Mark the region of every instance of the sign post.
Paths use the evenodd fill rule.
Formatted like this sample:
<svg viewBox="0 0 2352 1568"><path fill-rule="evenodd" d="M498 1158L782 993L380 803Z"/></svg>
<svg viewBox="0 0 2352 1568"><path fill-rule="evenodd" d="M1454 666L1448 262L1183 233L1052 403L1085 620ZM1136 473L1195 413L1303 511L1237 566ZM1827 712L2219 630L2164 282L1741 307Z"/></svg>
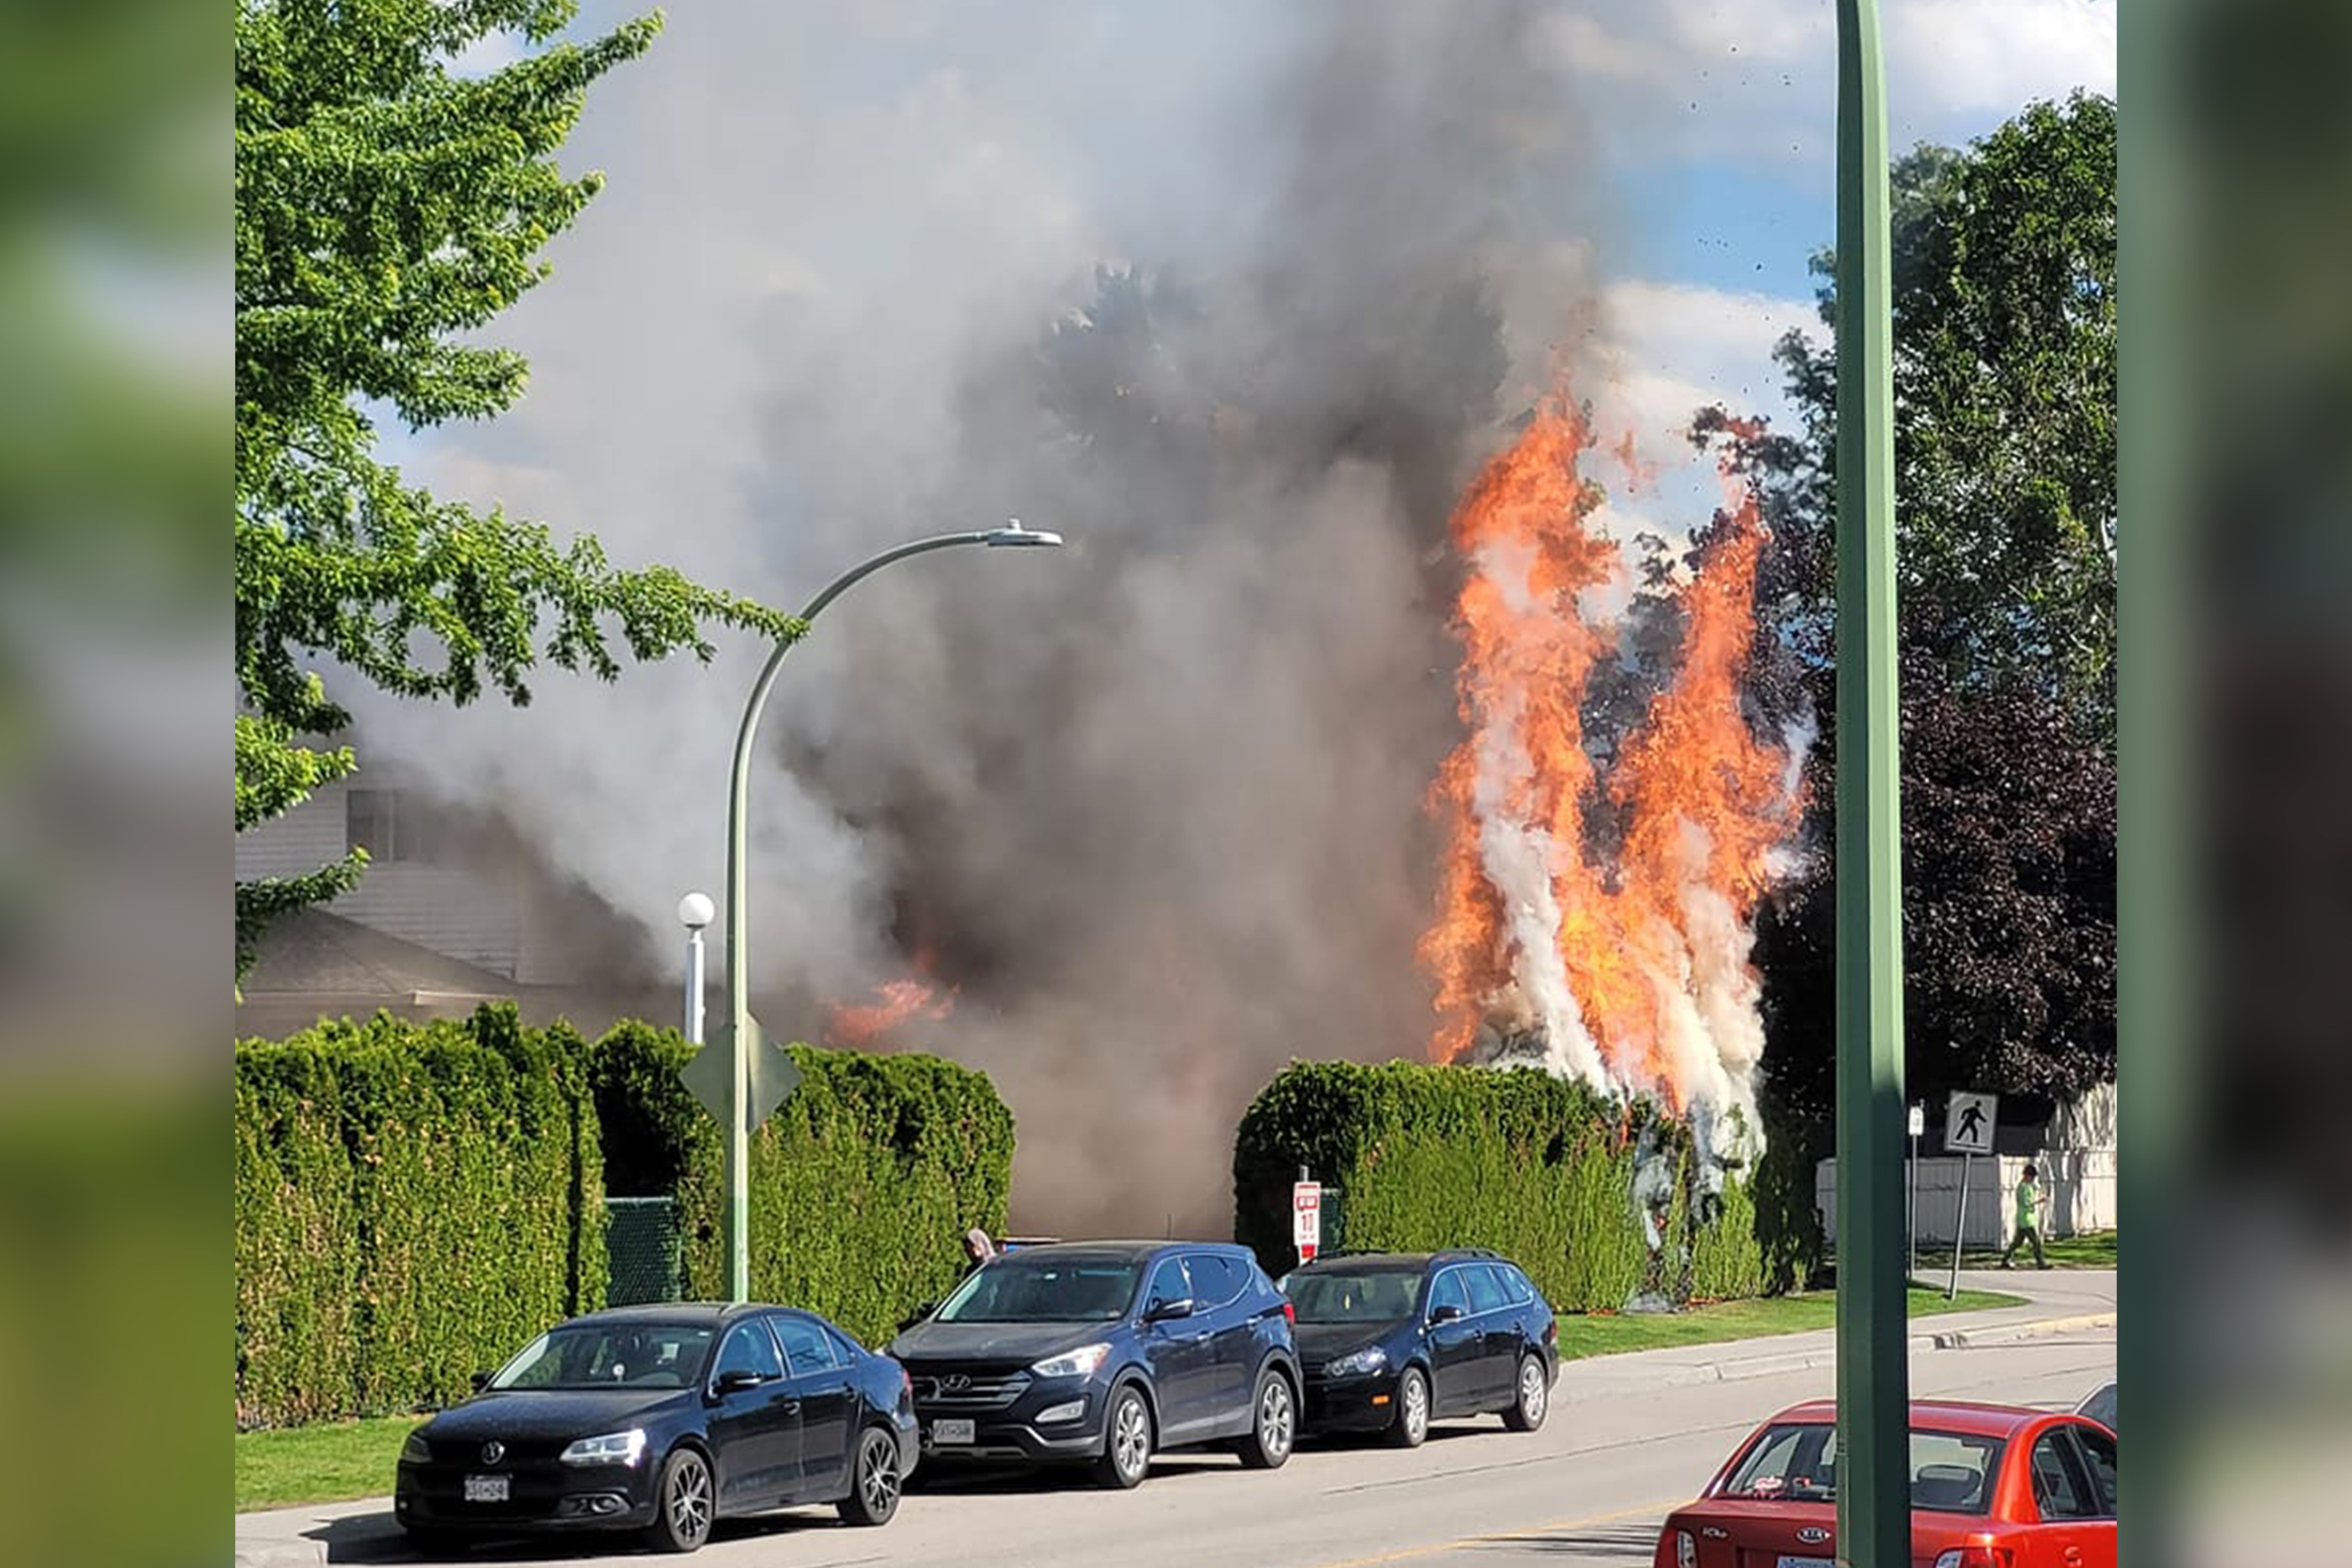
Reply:
<svg viewBox="0 0 2352 1568"><path fill-rule="evenodd" d="M1302 1264L1312 1261L1319 1249L1320 1231L1321 1188L1319 1184L1303 1179L1295 1184L1293 1191L1294 1242Z"/></svg>
<svg viewBox="0 0 2352 1568"><path fill-rule="evenodd" d="M1947 1300L1956 1300L1965 1230L1968 1196L1974 1156L1993 1153L1997 1117L1997 1095L1955 1090L1949 1097L1944 1136L1947 1151L1963 1155L1951 1271L1947 1292Z"/></svg>
<svg viewBox="0 0 2352 1568"><path fill-rule="evenodd" d="M1916 1211L1918 1142L1924 1131L1925 1106L1915 1103L1909 1107L1907 1128L1909 1149L1907 1177L1908 1197L1906 1230L1906 1283L1916 1276Z"/></svg>

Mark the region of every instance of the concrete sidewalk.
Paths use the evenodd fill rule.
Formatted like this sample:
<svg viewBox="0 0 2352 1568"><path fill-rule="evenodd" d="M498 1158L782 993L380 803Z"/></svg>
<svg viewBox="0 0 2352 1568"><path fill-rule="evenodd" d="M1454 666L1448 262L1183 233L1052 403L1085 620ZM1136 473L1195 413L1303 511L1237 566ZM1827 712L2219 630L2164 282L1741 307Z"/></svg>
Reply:
<svg viewBox="0 0 2352 1568"><path fill-rule="evenodd" d="M1909 1346L1913 1354L2000 1344L2050 1335L2114 1327L2116 1320L2116 1273L2112 1270L1961 1270L1959 1289L2004 1292L2027 1298L2021 1307L1913 1318ZM1633 1390L1738 1380L1832 1367L1835 1361L1835 1331L1820 1331L1589 1358L1564 1364L1555 1402L1618 1396Z"/></svg>
<svg viewBox="0 0 2352 1568"><path fill-rule="evenodd" d="M2117 1284L2113 1270L1962 1270L1961 1288L2004 1291L2028 1299L2021 1307L1914 1320L1913 1356L2114 1326ZM1590 1358L1565 1364L1554 1397L1556 1403L1623 1396L1658 1388L1743 1380L1833 1366L1834 1331L1818 1331ZM237 1515L235 1568L313 1568L316 1564L414 1562L391 1513L389 1497ZM564 1560L561 1542L549 1559Z"/></svg>

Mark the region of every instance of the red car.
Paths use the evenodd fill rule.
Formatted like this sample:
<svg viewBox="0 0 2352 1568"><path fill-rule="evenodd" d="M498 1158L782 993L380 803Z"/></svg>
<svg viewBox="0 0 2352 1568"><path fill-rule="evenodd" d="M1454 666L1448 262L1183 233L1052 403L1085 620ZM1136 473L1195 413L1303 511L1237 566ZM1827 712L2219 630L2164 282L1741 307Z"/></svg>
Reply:
<svg viewBox="0 0 2352 1568"><path fill-rule="evenodd" d="M1984 1404L1919 1401L1911 1404L1912 1568L2116 1568L2116 1440L2113 1431L2081 1415ZM1832 1401L1796 1405L1772 1417L1745 1441L1696 1500L1668 1515L1656 1549L1654 1568L1834 1568L1836 1441Z"/></svg>

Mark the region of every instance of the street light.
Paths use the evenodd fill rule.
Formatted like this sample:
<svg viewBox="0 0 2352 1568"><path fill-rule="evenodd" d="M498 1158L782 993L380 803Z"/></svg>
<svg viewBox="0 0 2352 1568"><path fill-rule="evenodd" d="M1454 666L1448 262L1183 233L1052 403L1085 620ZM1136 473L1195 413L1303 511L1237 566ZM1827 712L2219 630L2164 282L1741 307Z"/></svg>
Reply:
<svg viewBox="0 0 2352 1568"><path fill-rule="evenodd" d="M730 801L730 837L727 900L727 945L730 1000L730 1084L723 1165L728 1194L726 1231L731 1300L748 1300L750 1293L748 1155L751 1023L750 1018L747 866L747 814L753 742L759 720L778 672L793 644L784 642L774 647L753 685L735 745ZM903 543L877 553L842 574L810 601L798 618L806 625L853 584L885 566L913 555L950 547L978 545L992 548L1057 548L1065 542L1058 532L1026 529L1016 518L1002 528L940 535Z"/></svg>
<svg viewBox="0 0 2352 1568"><path fill-rule="evenodd" d="M703 931L711 921L716 912L711 899L698 890L684 895L677 907L677 918L688 931L688 960L683 1026L688 1041L699 1047L704 1041L704 950Z"/></svg>

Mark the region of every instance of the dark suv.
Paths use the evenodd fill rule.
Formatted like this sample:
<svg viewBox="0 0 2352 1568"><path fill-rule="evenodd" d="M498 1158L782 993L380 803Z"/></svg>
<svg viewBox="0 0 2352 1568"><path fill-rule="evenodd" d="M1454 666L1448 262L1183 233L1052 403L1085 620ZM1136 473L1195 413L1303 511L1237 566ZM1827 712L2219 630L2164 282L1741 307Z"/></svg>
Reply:
<svg viewBox="0 0 2352 1568"><path fill-rule="evenodd" d="M923 1453L929 1458L1087 1463L1105 1485L1129 1489L1141 1480L1154 1451L1227 1441L1254 1468L1276 1468L1287 1459L1297 1433L1300 1377L1286 1302L1244 1248L1229 1245L1159 1242L1092 1242L1024 1247L975 1270L934 1312L897 1337L891 1350L911 1376Z"/></svg>
<svg viewBox="0 0 2352 1568"><path fill-rule="evenodd" d="M1403 1447L1421 1445L1433 1419L1499 1411L1512 1430L1531 1432L1542 1425L1558 1370L1557 1325L1553 1311L1520 1268L1489 1250L1464 1249L1427 1254L1343 1254L1318 1259L1286 1275L1282 1286L1294 1305L1299 1357L1306 1371L1305 1426L1310 1431L1380 1432Z"/></svg>

